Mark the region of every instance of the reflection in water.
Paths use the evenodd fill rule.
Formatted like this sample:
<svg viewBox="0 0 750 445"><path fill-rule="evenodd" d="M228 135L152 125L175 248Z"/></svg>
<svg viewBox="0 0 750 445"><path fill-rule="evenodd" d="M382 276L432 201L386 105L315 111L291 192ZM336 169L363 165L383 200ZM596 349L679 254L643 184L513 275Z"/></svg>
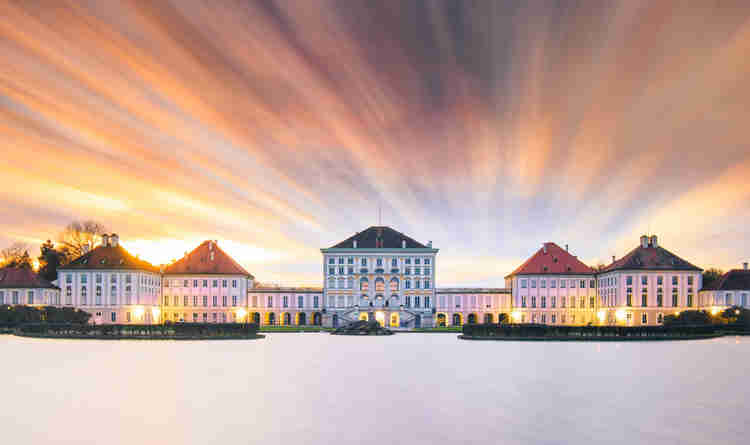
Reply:
<svg viewBox="0 0 750 445"><path fill-rule="evenodd" d="M750 404L743 391L750 366L750 344L731 337L706 341L621 343L592 343L482 342L459 341L452 334L399 334L387 337L334 337L327 334L270 334L265 340L186 342L40 340L0 336L4 366L0 367L0 381L5 383L0 411L6 443L186 443L261 443L265 444L352 443L378 444L389 443L603 443L743 443Z"/></svg>

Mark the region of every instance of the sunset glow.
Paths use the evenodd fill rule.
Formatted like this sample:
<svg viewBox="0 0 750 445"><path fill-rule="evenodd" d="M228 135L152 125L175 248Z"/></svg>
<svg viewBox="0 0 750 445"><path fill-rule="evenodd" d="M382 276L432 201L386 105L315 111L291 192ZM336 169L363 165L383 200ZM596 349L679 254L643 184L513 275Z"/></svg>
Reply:
<svg viewBox="0 0 750 445"><path fill-rule="evenodd" d="M109 4L102 2L1 2L0 13L0 134L2 138L0 246L25 241L38 256L38 245L74 219L93 218L121 236L123 247L155 264L166 264L211 238L261 281L321 285L320 250L377 222L381 206L383 223L441 248L438 284L503 285L503 276L546 241L569 244L572 252L592 266L626 254L642 232L658 233L663 244L702 267L734 268L747 259L750 209L750 150L747 127L750 115L750 4L744 2L613 1L554 7L522 2L512 8L499 2L370 2L366 1L224 2L181 1L145 2L128 0Z"/></svg>

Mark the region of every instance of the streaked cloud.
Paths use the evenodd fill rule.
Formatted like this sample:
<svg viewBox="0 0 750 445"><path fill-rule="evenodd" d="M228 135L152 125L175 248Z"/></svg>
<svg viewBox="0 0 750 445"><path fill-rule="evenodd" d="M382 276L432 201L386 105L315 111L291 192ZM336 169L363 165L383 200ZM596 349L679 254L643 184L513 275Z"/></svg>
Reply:
<svg viewBox="0 0 750 445"><path fill-rule="evenodd" d="M335 1L5 1L0 8L0 133L4 150L0 160L1 243L50 238L73 218L96 218L121 235L125 245L153 262L165 261L205 239L217 239L260 280L300 284L320 284L320 249L376 222L381 205L384 223L441 248L437 285L463 284L502 285L502 277L546 240L566 244L584 260L594 264L633 248L641 231L657 232L667 248L703 267L734 267L748 258L750 173L746 125L750 118L750 6L745 1L693 2L631 0L601 2Z"/></svg>

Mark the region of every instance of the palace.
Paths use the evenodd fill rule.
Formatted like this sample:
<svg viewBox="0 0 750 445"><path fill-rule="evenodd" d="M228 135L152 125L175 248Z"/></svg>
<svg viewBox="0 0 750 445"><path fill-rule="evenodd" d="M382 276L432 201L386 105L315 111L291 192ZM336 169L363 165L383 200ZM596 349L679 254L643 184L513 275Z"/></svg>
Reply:
<svg viewBox="0 0 750 445"><path fill-rule="evenodd" d="M534 323L560 325L659 325L666 316L685 310L704 309L714 313L734 305L750 307L750 273L747 266L727 272L712 288L702 289L702 269L681 258L661 246L656 235L641 237L638 245L619 260L613 256L611 264L593 270L565 248L548 241L505 278L505 288L436 288L437 250L430 241L424 244L387 226L372 226L322 250L321 287L287 287L262 285L212 240L207 240L179 260L159 268L130 254L120 245L117 234L103 235L101 244L58 270L58 279L50 284L26 268L0 268L0 304L47 305L76 308L92 313L91 323L142 323L187 322L217 323L250 321L264 325L320 325L334 327L357 320L375 320L391 330L454 326L470 323Z"/></svg>

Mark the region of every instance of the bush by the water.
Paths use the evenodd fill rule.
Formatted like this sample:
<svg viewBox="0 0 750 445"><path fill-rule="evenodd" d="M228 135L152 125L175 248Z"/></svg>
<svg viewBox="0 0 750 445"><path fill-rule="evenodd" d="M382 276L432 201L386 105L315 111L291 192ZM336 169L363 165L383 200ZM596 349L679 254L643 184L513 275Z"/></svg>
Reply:
<svg viewBox="0 0 750 445"><path fill-rule="evenodd" d="M692 325L650 326L563 326L536 324L468 324L463 326L463 335L467 337L523 337L554 338L607 337L615 338L622 337L677 337L710 336L721 332L723 326L714 324Z"/></svg>
<svg viewBox="0 0 750 445"><path fill-rule="evenodd" d="M36 335L49 337L130 338L244 338L257 336L258 324L247 323L170 323L150 325L144 324L105 324L101 325L62 323L29 323L17 326L17 331L22 335Z"/></svg>
<svg viewBox="0 0 750 445"><path fill-rule="evenodd" d="M333 330L331 334L338 335L390 335L394 332L384 328L376 321L371 321L359 320Z"/></svg>
<svg viewBox="0 0 750 445"><path fill-rule="evenodd" d="M7 305L0 305L0 327L12 328L22 324L43 322L54 323L63 323L86 324L92 315L82 310L69 307L60 308L52 306L47 306L39 307L20 305L13 306Z"/></svg>

